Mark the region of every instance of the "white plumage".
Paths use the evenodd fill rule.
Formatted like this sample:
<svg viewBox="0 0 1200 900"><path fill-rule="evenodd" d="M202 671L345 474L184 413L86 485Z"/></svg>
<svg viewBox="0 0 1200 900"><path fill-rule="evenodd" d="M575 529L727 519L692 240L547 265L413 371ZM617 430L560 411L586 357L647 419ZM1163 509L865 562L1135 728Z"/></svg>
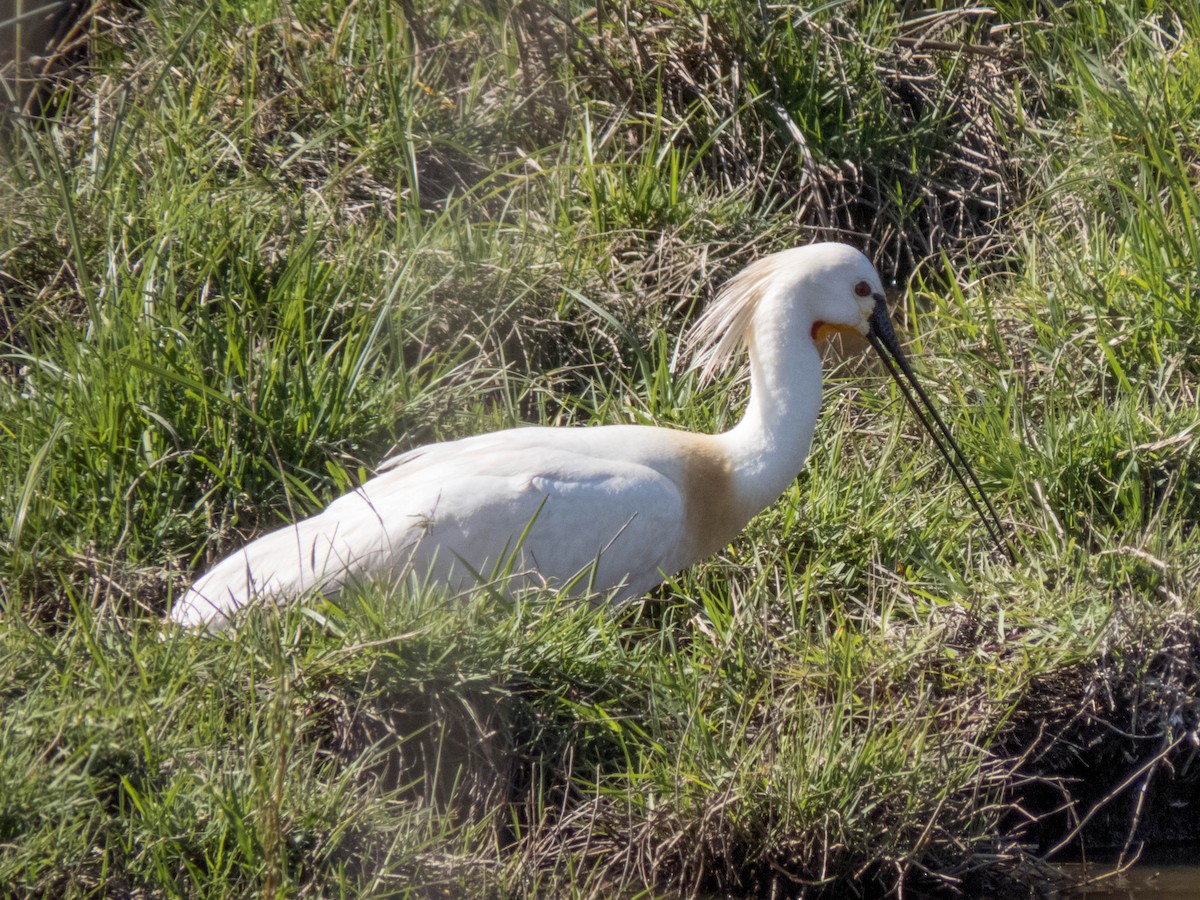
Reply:
<svg viewBox="0 0 1200 900"><path fill-rule="evenodd" d="M278 601L317 590L331 597L347 584L363 578L428 578L453 590L500 578L510 591L534 585L611 595L618 601L639 595L681 569L707 557L732 540L753 515L777 498L802 469L821 403L821 361L816 344L832 330L853 330L869 336L882 307L882 286L873 266L860 252L842 244L815 244L764 257L731 280L697 323L689 338L707 375L745 346L750 353L751 389L747 411L738 426L719 436L633 425L568 428L524 427L422 447L384 462L378 475L315 516L258 538L202 575L170 612L172 620L190 626L221 627L235 611L259 597Z"/></svg>

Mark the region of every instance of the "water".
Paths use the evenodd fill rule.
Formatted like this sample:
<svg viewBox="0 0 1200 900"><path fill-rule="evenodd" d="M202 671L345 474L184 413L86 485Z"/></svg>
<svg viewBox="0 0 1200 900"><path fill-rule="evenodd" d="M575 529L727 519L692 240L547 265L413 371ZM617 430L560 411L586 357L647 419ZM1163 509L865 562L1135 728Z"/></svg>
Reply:
<svg viewBox="0 0 1200 900"><path fill-rule="evenodd" d="M1072 891L1066 896L1091 900L1196 900L1200 900L1200 865L1179 865L1157 866L1140 864L1125 872ZM1102 873L1099 867L1090 867L1092 878ZM1083 867L1067 866L1072 872Z"/></svg>
<svg viewBox="0 0 1200 900"><path fill-rule="evenodd" d="M1082 882L1090 878L1094 881L1068 893L1066 897L1088 900L1186 900L1200 900L1200 846L1190 845L1155 852L1142 858L1132 867L1118 874L1112 874L1112 865L1071 863L1059 866L1065 871Z"/></svg>

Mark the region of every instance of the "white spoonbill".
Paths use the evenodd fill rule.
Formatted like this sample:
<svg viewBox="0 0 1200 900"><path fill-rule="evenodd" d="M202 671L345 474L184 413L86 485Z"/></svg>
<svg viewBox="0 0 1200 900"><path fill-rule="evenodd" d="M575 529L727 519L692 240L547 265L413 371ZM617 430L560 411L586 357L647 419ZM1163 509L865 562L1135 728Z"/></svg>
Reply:
<svg viewBox="0 0 1200 900"><path fill-rule="evenodd" d="M1003 528L972 470L905 362L885 309L881 281L871 262L857 250L839 243L817 243L760 258L728 282L696 324L690 338L706 377L746 346L750 359L750 395L744 418L728 432L712 435L651 426L523 427L418 448L382 463L380 474L310 518L266 534L230 555L198 579L171 610L171 620L189 626L222 627L234 612L259 597L279 601L315 590L330 596L363 578L425 578L456 591L503 574L510 589L538 585L608 595L618 602L639 595L672 574L715 553L732 540L755 514L779 497L802 470L822 401L822 374L818 343L837 331L855 331L870 340L962 484L993 539L1003 547Z"/></svg>

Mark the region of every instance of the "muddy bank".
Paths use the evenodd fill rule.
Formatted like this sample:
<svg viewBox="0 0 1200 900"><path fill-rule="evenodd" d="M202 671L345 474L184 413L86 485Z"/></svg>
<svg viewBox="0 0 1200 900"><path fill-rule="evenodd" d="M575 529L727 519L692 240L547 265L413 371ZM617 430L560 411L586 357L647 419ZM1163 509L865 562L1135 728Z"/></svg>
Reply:
<svg viewBox="0 0 1200 900"><path fill-rule="evenodd" d="M1200 738L1196 737L1200 718L1200 626L1189 616L1179 613L1160 629L1119 627L1094 666L1063 669L1035 683L1027 704L1017 714L1001 748L1017 763L1013 794L1014 809L1004 826L1029 845L1039 857L1057 861L1084 858L1127 861L1151 848L1162 852L1200 842Z"/></svg>

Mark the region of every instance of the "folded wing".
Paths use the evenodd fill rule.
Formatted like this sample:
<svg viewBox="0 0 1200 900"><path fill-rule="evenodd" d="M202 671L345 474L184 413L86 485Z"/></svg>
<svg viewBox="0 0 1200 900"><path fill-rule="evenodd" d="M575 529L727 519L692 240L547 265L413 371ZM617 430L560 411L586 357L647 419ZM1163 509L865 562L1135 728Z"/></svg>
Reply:
<svg viewBox="0 0 1200 900"><path fill-rule="evenodd" d="M257 598L284 599L317 590L332 597L349 583L365 579L428 579L456 591L483 581L502 580L508 590L539 586L615 593L622 600L657 584L670 570L680 539L683 502L676 480L647 464L579 452L566 429L536 429L502 432L419 449L385 463L381 474L312 517L264 535L227 557L196 582L171 611L172 620L187 625L221 626L233 612Z"/></svg>

